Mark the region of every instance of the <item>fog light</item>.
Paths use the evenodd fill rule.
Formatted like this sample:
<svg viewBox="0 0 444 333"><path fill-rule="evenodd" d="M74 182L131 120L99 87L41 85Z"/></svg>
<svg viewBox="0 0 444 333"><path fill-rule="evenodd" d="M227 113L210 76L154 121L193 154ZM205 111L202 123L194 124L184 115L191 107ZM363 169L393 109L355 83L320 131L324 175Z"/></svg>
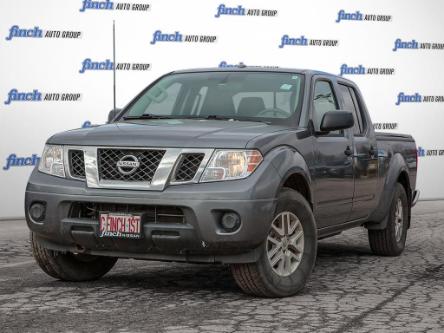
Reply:
<svg viewBox="0 0 444 333"><path fill-rule="evenodd" d="M225 232L233 232L239 229L241 223L239 215L233 212L224 213L221 219L221 225Z"/></svg>
<svg viewBox="0 0 444 333"><path fill-rule="evenodd" d="M30 206L29 211L30 216L34 221L38 222L43 221L45 217L46 206L42 203L34 203Z"/></svg>

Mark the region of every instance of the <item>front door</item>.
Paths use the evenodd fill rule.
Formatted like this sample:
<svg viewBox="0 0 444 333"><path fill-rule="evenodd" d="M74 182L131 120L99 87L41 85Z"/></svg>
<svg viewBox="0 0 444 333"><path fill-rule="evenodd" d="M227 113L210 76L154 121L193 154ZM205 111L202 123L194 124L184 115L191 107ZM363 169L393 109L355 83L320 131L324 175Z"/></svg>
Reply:
<svg viewBox="0 0 444 333"><path fill-rule="evenodd" d="M331 132L324 134L320 133L320 125L323 115L329 111L339 110L339 105L333 82L324 78L316 78L312 87L312 122L316 133L314 143L315 158L314 175L314 190L315 206L314 213L318 227L321 228L347 222L349 219L352 207L354 186L353 167L353 154L352 135L350 129Z"/></svg>

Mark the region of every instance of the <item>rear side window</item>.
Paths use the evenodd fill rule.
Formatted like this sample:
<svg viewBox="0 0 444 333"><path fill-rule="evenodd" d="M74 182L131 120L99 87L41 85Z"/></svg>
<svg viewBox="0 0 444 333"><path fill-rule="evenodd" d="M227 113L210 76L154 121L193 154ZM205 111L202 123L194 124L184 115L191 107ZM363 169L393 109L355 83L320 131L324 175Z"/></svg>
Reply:
<svg viewBox="0 0 444 333"><path fill-rule="evenodd" d="M323 117L326 112L338 110L338 106L331 84L327 81L317 81L315 84L313 100L313 120L314 126L316 131L320 131L320 125Z"/></svg>
<svg viewBox="0 0 444 333"><path fill-rule="evenodd" d="M342 84L338 84L339 90L343 100L344 106L344 111L348 111L353 113L354 121L354 126L353 130L355 135L359 135L363 133L363 127L361 115L359 108L357 104L356 99L354 92L352 88Z"/></svg>

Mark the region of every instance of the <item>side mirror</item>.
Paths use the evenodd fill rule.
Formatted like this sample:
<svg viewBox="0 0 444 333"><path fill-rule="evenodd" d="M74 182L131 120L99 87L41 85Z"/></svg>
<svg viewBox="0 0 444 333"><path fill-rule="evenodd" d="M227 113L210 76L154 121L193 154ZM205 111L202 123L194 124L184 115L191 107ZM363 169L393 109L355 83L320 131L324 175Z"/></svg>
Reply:
<svg viewBox="0 0 444 333"><path fill-rule="evenodd" d="M328 132L332 131L345 129L350 128L354 126L354 120L352 112L338 111L330 111L325 113L321 121L320 130L324 132Z"/></svg>
<svg viewBox="0 0 444 333"><path fill-rule="evenodd" d="M117 115L122 109L114 109L110 111L108 115L108 119L107 123L111 123Z"/></svg>

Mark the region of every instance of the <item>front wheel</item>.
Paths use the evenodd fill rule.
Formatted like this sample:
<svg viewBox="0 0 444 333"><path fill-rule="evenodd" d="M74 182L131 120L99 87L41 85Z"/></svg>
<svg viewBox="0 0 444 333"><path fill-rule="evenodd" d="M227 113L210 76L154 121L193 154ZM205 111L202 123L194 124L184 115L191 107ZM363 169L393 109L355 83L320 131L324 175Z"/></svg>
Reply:
<svg viewBox="0 0 444 333"><path fill-rule="evenodd" d="M284 297L293 295L303 288L315 264L317 247L317 235L315 221L310 206L304 197L293 189L284 188L279 195L276 211L267 237L261 247L262 254L257 262L246 264L233 264L231 268L234 279L241 289L248 294L264 297Z"/></svg>
<svg viewBox="0 0 444 333"><path fill-rule="evenodd" d="M104 275L112 269L118 258L97 256L85 254L78 254L67 252L62 252L50 250L43 247L35 237L34 233L31 232L30 239L33 256L40 267L45 273L54 278L66 281L86 281L98 279Z"/></svg>

